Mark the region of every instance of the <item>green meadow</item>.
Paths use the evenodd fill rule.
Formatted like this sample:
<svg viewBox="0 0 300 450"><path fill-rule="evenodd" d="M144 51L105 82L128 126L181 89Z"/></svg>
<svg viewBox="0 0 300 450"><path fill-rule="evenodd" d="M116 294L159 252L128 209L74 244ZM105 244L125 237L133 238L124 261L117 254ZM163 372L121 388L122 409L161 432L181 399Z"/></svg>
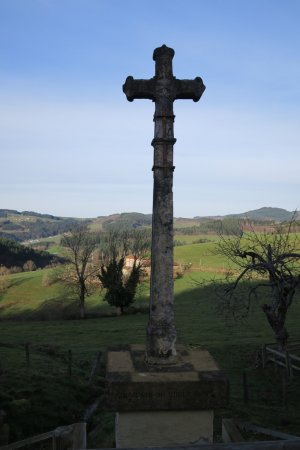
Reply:
<svg viewBox="0 0 300 450"><path fill-rule="evenodd" d="M10 288L5 292L0 294L0 319L39 319L44 320L75 317L77 306L73 293L67 292L61 284L51 282L52 274L54 269L44 269L31 272L24 272L10 275ZM216 238L211 237L211 242L174 246L174 259L183 269L188 268L183 280L175 280L175 291L188 290L191 283L191 279L197 275L197 280L209 280L216 276L220 277L220 273L226 266L226 260L216 253ZM113 313L113 309L103 302L103 292L98 291L86 299L87 311L92 315L105 315ZM149 283L147 282L139 287L137 295L136 306L146 306L149 299ZM62 250L55 239L54 246L50 247L51 252L62 254ZM195 241L204 238L201 236L187 236Z"/></svg>
<svg viewBox="0 0 300 450"><path fill-rule="evenodd" d="M49 284L52 268L10 275L11 287L0 296L0 379L2 388L0 392L0 408L6 409L12 441L46 431L56 427L81 420L85 410L95 399L100 398L99 407L89 422L90 446L113 447L113 416L101 410L101 396L103 392L103 371L99 371L93 383L89 380L91 369L98 352L104 352L109 345L145 342L145 331L148 319L149 283L145 281L139 288L134 313L119 317L103 300L103 292L99 291L87 298L88 320L73 320L77 304L70 292L66 292L60 284ZM216 283L210 283L211 279L219 280L222 276L222 270L227 267L227 262L216 253L215 238L211 237L211 242L175 246L174 255L175 261L190 268L174 281L175 308L178 343L204 346L209 349L229 379L231 392L229 407L216 413L216 440L220 437L222 416L248 420L259 425L298 434L300 427L300 376L288 382L286 404L283 400L282 379L284 372L271 366L264 370L258 364L262 344L274 341L272 333L260 308L268 292L264 292L253 305L249 317L243 321L236 321L231 317L225 317L218 312L218 300L215 289ZM287 324L291 338L300 339L299 323L300 307L299 293L288 315ZM243 372L247 368L249 387L249 403L243 401ZM68 350L72 350L72 377L68 373ZM30 366L26 362L25 343L30 343ZM182 236L181 241L185 238L196 240L198 236Z"/></svg>
<svg viewBox="0 0 300 450"><path fill-rule="evenodd" d="M194 271L201 269L205 272L205 268L211 269L215 269L216 273L221 269L228 267L228 263L225 257L221 255L217 254L216 241L205 243L190 244L179 246L174 247L174 260L182 264L191 264Z"/></svg>

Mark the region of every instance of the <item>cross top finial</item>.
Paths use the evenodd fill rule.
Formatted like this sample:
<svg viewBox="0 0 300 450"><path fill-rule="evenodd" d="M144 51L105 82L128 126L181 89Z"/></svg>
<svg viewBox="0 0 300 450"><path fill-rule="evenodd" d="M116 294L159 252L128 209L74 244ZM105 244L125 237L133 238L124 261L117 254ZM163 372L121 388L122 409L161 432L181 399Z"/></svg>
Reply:
<svg viewBox="0 0 300 450"><path fill-rule="evenodd" d="M174 56L175 53L173 49L168 47L165 45L155 49L153 53L153 59L155 62L155 77L158 79L169 78L173 78L172 60Z"/></svg>
<svg viewBox="0 0 300 450"><path fill-rule="evenodd" d="M167 47L165 44L160 47L156 48L153 53L153 60L156 61L159 57L163 56L167 56L171 59L174 57L175 53L175 51L171 48Z"/></svg>
<svg viewBox="0 0 300 450"><path fill-rule="evenodd" d="M196 102L199 100L205 89L202 79L198 76L193 80L180 80L173 76L172 60L175 53L173 49L163 45L154 50L153 55L153 59L155 62L155 76L148 80L141 79L136 81L132 76L127 77L125 84L123 86L123 91L126 95L127 99L131 102L135 99L149 99L156 102L156 111L161 107L165 112L167 108L172 116L173 101L177 99L191 99Z"/></svg>

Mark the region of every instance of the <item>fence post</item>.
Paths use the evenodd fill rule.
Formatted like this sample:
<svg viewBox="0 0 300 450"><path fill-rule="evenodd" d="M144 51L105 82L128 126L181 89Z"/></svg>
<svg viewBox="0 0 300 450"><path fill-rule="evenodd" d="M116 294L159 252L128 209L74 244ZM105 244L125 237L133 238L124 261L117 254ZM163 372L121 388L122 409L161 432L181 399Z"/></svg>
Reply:
<svg viewBox="0 0 300 450"><path fill-rule="evenodd" d="M69 376L72 376L72 351L70 350L68 350L68 372Z"/></svg>
<svg viewBox="0 0 300 450"><path fill-rule="evenodd" d="M28 342L26 343L25 344L25 350L26 364L28 368L30 365L30 343Z"/></svg>
<svg viewBox="0 0 300 450"><path fill-rule="evenodd" d="M290 358L288 351L287 349L285 352L286 367L287 377L292 379L293 377L293 370Z"/></svg>
<svg viewBox="0 0 300 450"><path fill-rule="evenodd" d="M232 419L222 419L222 439L224 443L241 442L245 441L236 422Z"/></svg>
<svg viewBox="0 0 300 450"><path fill-rule="evenodd" d="M52 440L52 450L57 450L57 442L56 437L53 433Z"/></svg>
<svg viewBox="0 0 300 450"><path fill-rule="evenodd" d="M87 444L86 439L86 423L84 422L79 422L81 423L77 423L73 424L73 437L72 450L85 449Z"/></svg>
<svg viewBox="0 0 300 450"><path fill-rule="evenodd" d="M52 443L53 447L53 450L62 450L71 449L73 450L74 446L73 445L73 425L69 425L67 426L63 426L56 428L53 432L53 439Z"/></svg>
<svg viewBox="0 0 300 450"><path fill-rule="evenodd" d="M283 372L282 375L282 406L285 407L287 406L287 377L286 373Z"/></svg>
<svg viewBox="0 0 300 450"><path fill-rule="evenodd" d="M243 371L243 399L245 403L248 403L249 399L248 390L248 382L246 369L244 370Z"/></svg>
<svg viewBox="0 0 300 450"><path fill-rule="evenodd" d="M266 346L264 343L262 346L262 366L264 370L266 366Z"/></svg>
<svg viewBox="0 0 300 450"><path fill-rule="evenodd" d="M96 375L99 364L102 354L100 351L96 354L96 356L92 364L91 369L90 375L89 378L89 383L92 383L93 380Z"/></svg>

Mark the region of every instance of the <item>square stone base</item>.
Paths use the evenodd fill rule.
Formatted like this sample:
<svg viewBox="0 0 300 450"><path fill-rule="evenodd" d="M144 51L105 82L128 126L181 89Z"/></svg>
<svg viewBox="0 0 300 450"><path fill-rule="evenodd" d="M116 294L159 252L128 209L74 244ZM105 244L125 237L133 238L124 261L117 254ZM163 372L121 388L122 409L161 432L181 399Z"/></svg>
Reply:
<svg viewBox="0 0 300 450"><path fill-rule="evenodd" d="M190 446L213 441L213 410L226 406L229 396L229 383L208 351L200 347L177 346L177 357L175 362L171 364L148 364L145 355L145 345L129 345L111 348L107 351L105 401L106 409L117 413L116 420L116 447L122 448Z"/></svg>
<svg viewBox="0 0 300 450"><path fill-rule="evenodd" d="M190 446L213 442L213 410L205 411L170 411L136 412L129 412L117 413L116 418L116 448L172 447L183 446Z"/></svg>
<svg viewBox="0 0 300 450"><path fill-rule="evenodd" d="M229 391L229 384L227 378L220 370L215 361L208 351L200 347L177 346L177 360L174 364L166 365L148 365L145 359L145 345L129 345L120 347L110 348L107 353L105 401L107 410L118 412L156 411L203 410L213 410L224 406L228 403Z"/></svg>

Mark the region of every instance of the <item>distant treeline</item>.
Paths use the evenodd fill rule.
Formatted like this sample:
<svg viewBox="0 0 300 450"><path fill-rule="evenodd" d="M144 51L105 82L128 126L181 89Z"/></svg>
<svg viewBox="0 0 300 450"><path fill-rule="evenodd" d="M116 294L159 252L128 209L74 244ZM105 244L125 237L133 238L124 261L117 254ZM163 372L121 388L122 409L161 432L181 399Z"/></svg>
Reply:
<svg viewBox="0 0 300 450"><path fill-rule="evenodd" d="M234 218L226 218L218 220L213 219L209 220L199 221L199 225L190 226L179 228L175 228L175 234L195 235L204 233L219 233L234 234L241 231L242 228L240 219ZM112 218L104 222L102 226L105 231L115 231L119 232L124 230L133 229L141 227L151 227L152 223L152 215L147 215L136 213L124 213L117 218Z"/></svg>
<svg viewBox="0 0 300 450"><path fill-rule="evenodd" d="M43 251L36 251L29 247L26 247L14 241L4 238L0 238L0 266L2 265L9 269L13 267L23 267L25 263L29 261L33 262L36 268L43 268L50 265L65 262L62 258L52 255L47 252Z"/></svg>
<svg viewBox="0 0 300 450"><path fill-rule="evenodd" d="M152 222L152 215L147 213L147 215L139 213L121 213L117 220L113 219L108 220L104 221L102 226L105 231L117 231L117 232L126 230L131 229L135 229L141 227L147 227L151 226Z"/></svg>
<svg viewBox="0 0 300 450"><path fill-rule="evenodd" d="M199 224L185 227L175 227L175 234L191 235L208 234L238 234L247 231L254 230L259 232L264 230L269 231L276 227L275 221L269 220L252 220L235 217L226 217L221 219L199 219ZM112 217L112 218L104 222L102 226L105 231L116 231L118 232L134 228L143 227L151 227L152 223L152 216L135 213L123 213L116 218ZM293 226L297 232L299 228L299 222L295 221Z"/></svg>
<svg viewBox="0 0 300 450"><path fill-rule="evenodd" d="M16 223L15 221L8 219L1 220L0 225L0 237L5 237L14 240L18 242L27 240L31 240L43 238L60 234L71 230L79 224L83 224L88 223L88 220L85 221L71 218L59 218L47 219L38 217L36 220L30 221L20 221L20 223ZM35 216L35 213L31 214Z"/></svg>
<svg viewBox="0 0 300 450"><path fill-rule="evenodd" d="M64 220L64 218L58 216L54 216L49 214L44 214L31 211L24 211L20 212L16 210L6 209L0 209L0 217L7 217L11 215L27 216L45 218L57 220Z"/></svg>
<svg viewBox="0 0 300 450"><path fill-rule="evenodd" d="M241 220L233 218L226 218L221 220L221 219L217 220L213 219L204 221L199 223L199 225L191 226L192 227L175 228L175 234L193 235L213 233L214 234L218 234L222 233L229 234L234 234L238 233L242 231L242 225Z"/></svg>
<svg viewBox="0 0 300 450"><path fill-rule="evenodd" d="M198 225L189 227L175 228L175 234L191 235L206 234L223 234L232 235L250 231L262 232L266 231L268 232L276 230L276 224L274 221L254 220L242 219L229 217L224 219L214 220L209 220L201 222ZM291 232L300 232L300 221L295 219L292 223L288 221L282 223L284 229L288 230L291 226Z"/></svg>

